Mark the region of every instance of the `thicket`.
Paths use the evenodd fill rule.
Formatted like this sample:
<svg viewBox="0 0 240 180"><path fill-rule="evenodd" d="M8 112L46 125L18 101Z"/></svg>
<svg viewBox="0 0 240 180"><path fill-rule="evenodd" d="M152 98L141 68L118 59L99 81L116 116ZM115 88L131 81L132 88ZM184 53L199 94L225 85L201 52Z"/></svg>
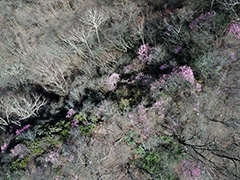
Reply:
<svg viewBox="0 0 240 180"><path fill-rule="evenodd" d="M1 0L0 5L0 143L1 147L0 160L0 179L75 179L184 179L240 179L239 169L240 161L237 129L239 122L235 106L230 120L218 120L219 116L209 115L210 110L206 108L217 102L219 94L224 98L232 93L237 97L239 88L238 72L239 62L240 18L240 1L204 0L200 1L188 0L161 0L157 1L145 0L120 1L116 0L89 1L81 0L33 0ZM208 122L217 122L224 126L219 128L232 138L228 147L224 147L218 140L227 138L213 133L207 128ZM240 106L234 101L236 107ZM205 132L206 136L200 133Z"/></svg>

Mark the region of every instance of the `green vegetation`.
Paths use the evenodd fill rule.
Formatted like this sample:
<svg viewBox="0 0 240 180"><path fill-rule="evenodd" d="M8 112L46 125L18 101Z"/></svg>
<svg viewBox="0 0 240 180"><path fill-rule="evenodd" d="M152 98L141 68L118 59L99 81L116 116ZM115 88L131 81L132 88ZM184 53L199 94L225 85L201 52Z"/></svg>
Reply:
<svg viewBox="0 0 240 180"><path fill-rule="evenodd" d="M126 141L130 144L135 144L134 150L139 156L140 157L136 159L131 161L131 163L143 170L146 171L156 178L161 178L165 180L172 180L176 178L176 175L173 170L177 163L181 161L184 156L183 150L182 149L179 143L171 137L169 136L162 136L158 137L158 144L156 147L150 148L146 148L146 146L144 143L138 144L134 142L134 134L132 131L127 134L127 138Z"/></svg>
<svg viewBox="0 0 240 180"><path fill-rule="evenodd" d="M22 169L26 168L30 160L30 157L26 157L22 159L16 159L15 161L11 162L11 163L10 167L11 171L18 171Z"/></svg>
<svg viewBox="0 0 240 180"><path fill-rule="evenodd" d="M78 123L79 123L79 127L78 128L81 132L82 133L87 136L91 134L92 130L94 129L96 124L98 121L98 119L96 115L92 114L88 114L85 112L80 112L80 113L74 116L73 119L77 119Z"/></svg>

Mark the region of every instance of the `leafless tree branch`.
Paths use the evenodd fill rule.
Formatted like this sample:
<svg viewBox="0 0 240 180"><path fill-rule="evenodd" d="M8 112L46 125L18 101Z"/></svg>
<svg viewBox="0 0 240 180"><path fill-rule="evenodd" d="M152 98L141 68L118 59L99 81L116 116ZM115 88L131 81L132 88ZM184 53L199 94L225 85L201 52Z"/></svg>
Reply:
<svg viewBox="0 0 240 180"><path fill-rule="evenodd" d="M102 9L96 6L92 6L85 11L83 13L79 18L83 23L95 29L96 35L97 35L98 43L100 43L99 33L98 30L100 25L105 22L108 18L108 14Z"/></svg>

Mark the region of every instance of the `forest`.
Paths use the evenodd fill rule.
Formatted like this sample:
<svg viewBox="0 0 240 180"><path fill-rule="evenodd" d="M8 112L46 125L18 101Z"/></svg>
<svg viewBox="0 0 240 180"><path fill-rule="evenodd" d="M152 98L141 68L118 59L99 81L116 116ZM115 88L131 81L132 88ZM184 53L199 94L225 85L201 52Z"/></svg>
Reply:
<svg viewBox="0 0 240 180"><path fill-rule="evenodd" d="M0 0L0 176L0 180L240 180L240 0Z"/></svg>

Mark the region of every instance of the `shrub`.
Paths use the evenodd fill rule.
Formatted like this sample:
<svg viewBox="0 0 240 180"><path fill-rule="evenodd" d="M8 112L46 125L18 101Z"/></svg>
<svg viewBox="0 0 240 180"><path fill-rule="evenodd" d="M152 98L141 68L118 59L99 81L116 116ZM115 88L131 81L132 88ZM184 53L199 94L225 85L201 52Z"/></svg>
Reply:
<svg viewBox="0 0 240 180"><path fill-rule="evenodd" d="M20 133L21 133L27 129L29 128L30 124L27 125L26 125L21 129L17 129L16 131L16 135L20 135Z"/></svg>
<svg viewBox="0 0 240 180"><path fill-rule="evenodd" d="M183 157L183 152L181 148L176 141L174 141L171 137L167 136L160 136L158 139L158 145L155 149L154 147L149 149L143 144L138 145L135 147L135 151L139 154L140 157L131 162L134 164L134 165L146 171L152 175L152 177L167 180L171 180L175 179L176 175L173 169L176 165Z"/></svg>
<svg viewBox="0 0 240 180"><path fill-rule="evenodd" d="M43 136L43 135L46 136L54 136L59 135L61 139L61 140L65 140L67 139L69 134L69 130L71 129L71 121L70 123L69 119L63 119L65 120L60 120L56 123L52 124L46 124L40 127L39 127L37 131L38 135Z"/></svg>
<svg viewBox="0 0 240 180"><path fill-rule="evenodd" d="M194 161L188 161L184 159L181 161L180 161L174 169L174 170L178 175L180 177L185 179L183 180L193 180L198 178L201 174L200 164Z"/></svg>
<svg viewBox="0 0 240 180"><path fill-rule="evenodd" d="M17 156L22 159L23 158L28 155L29 151L29 149L23 144L20 144L16 145L13 149L9 150L11 151L11 156L13 157L17 157Z"/></svg>
<svg viewBox="0 0 240 180"><path fill-rule="evenodd" d="M68 162L72 162L73 160L73 156L67 157L63 157L62 155L57 152L52 151L52 152L49 153L48 156L45 157L45 163L51 163L54 167L55 168L61 167L65 166L65 163Z"/></svg>
<svg viewBox="0 0 240 180"><path fill-rule="evenodd" d="M156 67L163 64L163 63L167 61L167 53L166 48L162 45L158 46L154 47L154 48L151 53L151 58L149 62L148 61L148 65Z"/></svg>
<svg viewBox="0 0 240 180"><path fill-rule="evenodd" d="M102 82L104 78L100 78L92 77L92 78L86 75L80 75L76 77L75 78L70 87L69 94L69 100L71 104L73 100L79 103L85 98L91 94L90 91L94 92L94 95L99 96L100 94L101 88L105 87L105 83L102 83ZM99 93L96 93L97 92Z"/></svg>
<svg viewBox="0 0 240 180"><path fill-rule="evenodd" d="M101 119L107 122L109 121L113 114L117 114L119 113L118 110L115 105L115 102L108 100L104 100L99 104L100 105L96 107L94 111L96 116L99 117L101 117Z"/></svg>
<svg viewBox="0 0 240 180"><path fill-rule="evenodd" d="M137 55L138 53L138 58L144 62L150 61L151 59L151 50L153 50L153 48L152 48L147 44L143 44L143 46L142 44L138 50Z"/></svg>
<svg viewBox="0 0 240 180"><path fill-rule="evenodd" d="M210 77L214 79L218 78L220 76L220 72L223 66L228 63L228 58L223 55L225 54L219 54L219 51L217 50L213 50L215 51L210 51L196 59L193 65L194 70L201 76L199 77L203 77L205 80L210 78Z"/></svg>
<svg viewBox="0 0 240 180"><path fill-rule="evenodd" d="M15 90L19 89L18 88L23 86L30 82L31 78L29 76L29 72L26 67L24 63L20 62L13 62L9 63L7 62L5 63L0 63L0 85L1 89L7 88L11 88Z"/></svg>
<svg viewBox="0 0 240 180"><path fill-rule="evenodd" d="M124 99L122 98L119 103L118 106L120 111L123 112L128 111L131 107L133 105L134 101L132 98L128 99Z"/></svg>
<svg viewBox="0 0 240 180"><path fill-rule="evenodd" d="M114 73L112 74L111 74L109 78L105 79L107 80L105 81L109 91L114 91L116 89L117 83L120 79L119 74L115 73Z"/></svg>
<svg viewBox="0 0 240 180"><path fill-rule="evenodd" d="M204 29L208 29L208 31L211 27L210 21L212 21L214 16L216 15L216 12L214 11L210 12L208 12L204 14L202 14L197 18L192 21L189 26L192 30Z"/></svg>
<svg viewBox="0 0 240 180"><path fill-rule="evenodd" d="M77 127L80 131L82 133L85 135L89 135L92 131L95 126L95 125L98 121L98 117L94 114L89 114L85 112L80 112L79 114L75 114L75 113L71 108L68 112L68 113L67 117L70 118L71 122L72 129L73 127Z"/></svg>
<svg viewBox="0 0 240 180"><path fill-rule="evenodd" d="M229 25L228 32L228 33L232 34L235 38L240 39L240 25L236 23L232 23Z"/></svg>
<svg viewBox="0 0 240 180"><path fill-rule="evenodd" d="M1 153L4 153L8 146L7 142L6 144L5 142L2 146L1 144Z"/></svg>
<svg viewBox="0 0 240 180"><path fill-rule="evenodd" d="M22 159L17 159L11 163L10 167L11 169L11 171L18 171L22 169L26 168L30 160L29 157L29 156Z"/></svg>
<svg viewBox="0 0 240 180"><path fill-rule="evenodd" d="M181 66L174 69L173 70L170 74L164 74L160 76L159 80L155 80L157 81L151 83L150 86L152 97L159 99L161 97L158 97L159 95L163 93L163 92L168 94L169 95L176 95L176 93L179 93L179 90L183 91L187 91L194 90L198 92L201 91L201 86L200 84L195 82L193 71L190 66Z"/></svg>
<svg viewBox="0 0 240 180"><path fill-rule="evenodd" d="M153 130L151 126L151 123L148 118L147 115L146 109L141 105L140 104L137 108L137 112L133 113L130 113L128 116L130 120L130 125L131 123L132 127L137 129L139 133L139 135L145 139L150 136L153 132Z"/></svg>
<svg viewBox="0 0 240 180"><path fill-rule="evenodd" d="M157 110L158 115L162 117L164 117L164 111L165 109L163 104L161 100L157 100L153 105L152 107L156 112Z"/></svg>
<svg viewBox="0 0 240 180"><path fill-rule="evenodd" d="M0 32L0 53L0 63L4 62L6 59L10 59L12 56L19 57L19 55L23 54L24 50L24 48L21 43L18 36L17 37L16 29L13 30L9 28L5 28L8 26L4 25L6 26L1 27ZM1 23L4 24L6 23ZM4 22L3 20L2 22Z"/></svg>

